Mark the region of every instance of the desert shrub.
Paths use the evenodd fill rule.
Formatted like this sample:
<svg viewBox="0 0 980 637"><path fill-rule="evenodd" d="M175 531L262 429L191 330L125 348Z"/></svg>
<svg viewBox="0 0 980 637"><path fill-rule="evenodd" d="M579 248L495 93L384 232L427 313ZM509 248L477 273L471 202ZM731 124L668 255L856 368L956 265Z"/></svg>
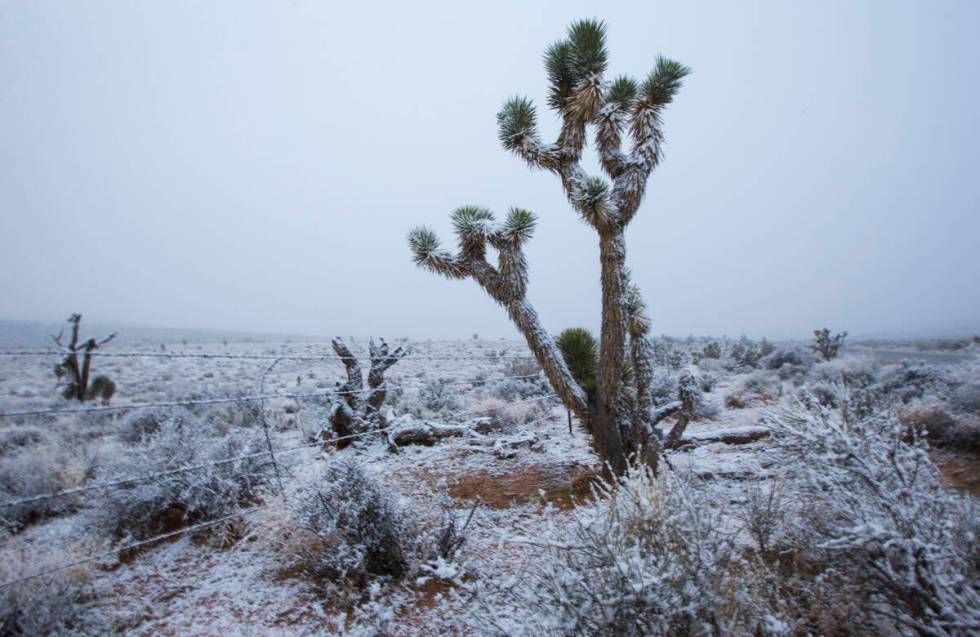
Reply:
<svg viewBox="0 0 980 637"><path fill-rule="evenodd" d="M723 529L721 512L709 504L705 489L691 478L663 468L656 477L648 468L633 466L618 483L598 483L596 503L574 509L571 521L552 519L550 532L523 541L538 550L519 576L500 576L464 585L472 603L474 627L482 634L519 635L611 635L622 636L767 634L763 619L742 599L733 564L735 546L731 534Z"/></svg>
<svg viewBox="0 0 980 637"><path fill-rule="evenodd" d="M292 567L314 581L333 587L364 586L374 577L400 578L418 573L424 564L439 557L441 540L453 532L448 525L439 526L437 516L404 507L383 484L366 474L362 468L351 460L337 460L328 464L318 478L301 489L291 514L293 530L281 547L287 553L284 557Z"/></svg>
<svg viewBox="0 0 980 637"><path fill-rule="evenodd" d="M677 399L678 382L678 378L676 374L668 370L660 368L655 368L651 378L650 386L649 390L653 401L655 405L662 405Z"/></svg>
<svg viewBox="0 0 980 637"><path fill-rule="evenodd" d="M530 376L542 373L541 368L533 357L522 357L520 358L512 358L504 359L503 372L506 377L524 376Z"/></svg>
<svg viewBox="0 0 980 637"><path fill-rule="evenodd" d="M432 379L425 382L418 392L418 399L424 409L435 413L459 410L460 406L459 393L455 386L448 379Z"/></svg>
<svg viewBox="0 0 980 637"><path fill-rule="evenodd" d="M754 369L758 367L761 359L764 355L761 346L744 335L732 345L729 352L730 366L733 369L739 369L743 370Z"/></svg>
<svg viewBox="0 0 980 637"><path fill-rule="evenodd" d="M739 379L734 388L725 396L725 406L735 409L748 407L762 403L771 402L780 396L782 392L781 384L778 378L767 372L759 370L748 374Z"/></svg>
<svg viewBox="0 0 980 637"><path fill-rule="evenodd" d="M970 414L980 414L980 381L973 379L953 389L950 395L950 407L958 412Z"/></svg>
<svg viewBox="0 0 980 637"><path fill-rule="evenodd" d="M734 512L736 518L741 521L744 529L752 538L760 552L767 553L779 543L781 533L785 532L789 505L782 486L779 482L772 481L765 485L756 482L749 484L745 491L745 498Z"/></svg>
<svg viewBox="0 0 980 637"><path fill-rule="evenodd" d="M898 417L902 424L920 434L924 434L932 445L970 451L980 451L980 418L972 415L952 415L939 401L933 400L913 404L898 410Z"/></svg>
<svg viewBox="0 0 980 637"><path fill-rule="evenodd" d="M542 393L542 389L541 384L527 380L508 379L491 383L488 388L488 393L505 401L509 401L525 399Z"/></svg>
<svg viewBox="0 0 980 637"><path fill-rule="evenodd" d="M930 462L924 440L889 414L857 419L847 407L848 393L840 386L837 409L824 408L813 401L808 408L802 405L774 409L766 416L777 450L795 472L794 484L807 503L802 536L810 540L801 548L814 561L841 565L875 602L870 608L884 621L894 621L899 629L932 635L965 635L980 630L980 592L976 584L980 571L980 552L977 548L978 516L970 499L946 490L935 467Z"/></svg>
<svg viewBox="0 0 980 637"><path fill-rule="evenodd" d="M760 359L760 365L764 368L770 370L779 370L784 367L802 368L807 369L813 366L815 362L813 354L809 351L799 346L793 345L789 345L776 348L770 353Z"/></svg>
<svg viewBox="0 0 980 637"><path fill-rule="evenodd" d="M260 402L254 401L240 401L238 402L206 406L197 412L203 421L217 434L223 434L237 428L244 429L260 426L262 422L262 406Z"/></svg>
<svg viewBox="0 0 980 637"><path fill-rule="evenodd" d="M25 499L78 486L93 476L98 459L98 455L93 446L65 439L21 448L0 459L0 502ZM79 501L72 497L57 497L30 502L0 509L0 523L10 529L17 530L27 525L49 517L76 510Z"/></svg>
<svg viewBox="0 0 980 637"><path fill-rule="evenodd" d="M162 477L95 493L90 501L93 526L106 533L142 539L191 523L228 515L242 507L258 501L273 472L270 459L263 455ZM98 477L107 481L162 472L185 466L205 464L266 451L265 440L258 431L237 431L216 439L197 422L187 423L171 420L161 424L159 431L137 447L128 451L125 460L106 468Z"/></svg>
<svg viewBox="0 0 980 637"><path fill-rule="evenodd" d="M879 382L870 388L876 395L890 401L906 404L930 394L944 394L948 392L948 379L941 369L920 361L903 360L900 364L884 368L881 372Z"/></svg>
<svg viewBox="0 0 980 637"><path fill-rule="evenodd" d="M845 357L819 363L813 366L808 375L808 382L842 383L852 391L869 387L879 381L879 368L874 362L868 359L853 357Z"/></svg>
<svg viewBox="0 0 980 637"><path fill-rule="evenodd" d="M699 374L701 389L704 393L709 393L713 391L719 381L719 376L717 373L699 365Z"/></svg>
<svg viewBox="0 0 980 637"><path fill-rule="evenodd" d="M713 359L721 359L722 352L720 344L715 341L710 341L704 345L701 352L701 356L704 358Z"/></svg>
<svg viewBox="0 0 980 637"><path fill-rule="evenodd" d="M0 588L0 635L12 637L23 636L98 634L99 616L84 606L90 595L91 568L87 565L80 565L45 576L29 579L14 585ZM0 582L11 581L79 559L82 555L73 551L39 551L38 547L16 538L10 538L3 545L4 555L0 563Z"/></svg>
<svg viewBox="0 0 980 637"><path fill-rule="evenodd" d="M688 361L688 355L671 337L663 336L652 341L653 355L654 364L658 367L663 367L673 370L677 370L684 366Z"/></svg>
<svg viewBox="0 0 980 637"><path fill-rule="evenodd" d="M848 334L845 330L833 336L828 328L823 328L814 331L815 341L811 348L816 353L825 361L829 361L836 358L843 343Z"/></svg>
<svg viewBox="0 0 980 637"><path fill-rule="evenodd" d="M108 405L116 391L116 385L114 381L105 375L97 375L92 382L86 391L85 398L89 400L99 398L103 404Z"/></svg>
<svg viewBox="0 0 980 637"><path fill-rule="evenodd" d="M472 403L471 408L478 416L491 418L502 430L512 430L521 425L530 423L549 414L551 401L537 401L513 405L512 401L499 398L492 397Z"/></svg>
<svg viewBox="0 0 980 637"><path fill-rule="evenodd" d="M190 426L200 426L192 414L184 408L145 408L131 411L124 416L118 426L118 437L126 443L133 444L140 443L159 432L164 423L170 422L182 424L186 422Z"/></svg>
<svg viewBox="0 0 980 637"><path fill-rule="evenodd" d="M24 447L40 443L45 437L44 433L41 429L31 426L14 426L0 429L0 457L4 456Z"/></svg>

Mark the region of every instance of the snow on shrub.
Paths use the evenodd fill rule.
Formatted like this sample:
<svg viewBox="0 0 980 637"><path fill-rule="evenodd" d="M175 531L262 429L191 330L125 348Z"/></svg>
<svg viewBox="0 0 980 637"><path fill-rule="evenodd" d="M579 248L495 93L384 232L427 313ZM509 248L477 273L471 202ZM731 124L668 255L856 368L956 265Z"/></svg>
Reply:
<svg viewBox="0 0 980 637"><path fill-rule="evenodd" d="M159 432L163 424L169 421L176 423L188 423L192 426L200 426L194 420L192 414L184 408L157 408L138 409L125 414L118 426L118 435L120 439L129 444L141 443L151 436Z"/></svg>
<svg viewBox="0 0 980 637"><path fill-rule="evenodd" d="M815 357L811 351L798 345L780 346L759 361L762 368L777 372L780 378L784 380L793 380L798 383L815 364Z"/></svg>
<svg viewBox="0 0 980 637"><path fill-rule="evenodd" d="M707 490L693 478L663 468L657 477L646 466L632 466L617 483L599 482L595 504L577 507L569 519L553 510L548 513L549 531L535 537L514 539L537 550L517 575L500 575L461 584L471 605L470 626L481 634L514 635L613 635L622 636L767 634L767 622L742 596L735 564L735 546L731 530L725 530L721 511L710 504Z"/></svg>
<svg viewBox="0 0 980 637"><path fill-rule="evenodd" d="M61 440L23 447L0 458L0 502L18 500L79 486L93 475L98 455L92 446L65 438ZM34 501L0 509L0 525L15 530L45 518L75 510L78 503L76 498L60 497Z"/></svg>
<svg viewBox="0 0 980 637"><path fill-rule="evenodd" d="M92 520L96 527L110 534L146 538L185 524L212 519L231 514L238 509L258 501L265 486L272 476L273 469L269 456L261 455L254 458L242 459L98 492L91 497ZM168 420L162 423L159 430L141 445L127 451L125 459L101 472L98 479L109 481L162 472L186 466L204 464L264 452L267 447L259 431L235 431L219 438L213 437L199 421Z"/></svg>
<svg viewBox="0 0 980 637"><path fill-rule="evenodd" d="M980 414L980 381L975 378L954 389L950 396L950 404L951 408L959 412L969 414Z"/></svg>
<svg viewBox="0 0 980 637"><path fill-rule="evenodd" d="M439 413L452 411L460 409L459 392L449 379L430 379L418 390L418 399L424 409L431 413Z"/></svg>
<svg viewBox="0 0 980 637"><path fill-rule="evenodd" d="M875 602L872 611L906 631L930 635L967 635L980 630L980 607L978 531L978 515L969 498L945 490L935 466L931 465L923 439L888 413L859 419L849 407L846 390L839 386L836 410L815 403L773 409L766 417L777 449L786 459L786 465L796 472L797 487L807 503L806 533L813 535L812 559L850 565L852 577L860 580Z"/></svg>
<svg viewBox="0 0 980 637"><path fill-rule="evenodd" d="M733 409L753 406L761 403L770 402L781 396L782 388L779 379L768 372L760 370L750 373L740 378L733 390L725 396L725 406Z"/></svg>
<svg viewBox="0 0 980 637"><path fill-rule="evenodd" d="M279 547L292 568L335 591L368 584L373 577L400 578L421 573L425 564L443 554L448 558L458 544L455 539L455 523L440 525L441 519L434 511L407 508L380 482L366 474L353 460L342 459L329 463L317 478L300 489L290 514L292 521L291 529L287 530Z"/></svg>
<svg viewBox="0 0 980 637"><path fill-rule="evenodd" d="M92 569L87 565L80 565L41 577L34 578L0 589L0 635L13 637L24 636L98 634L99 615L84 606L91 594L89 583ZM18 538L8 538L3 546L4 556L0 563L0 582L11 581L79 559L83 553L65 550L45 551Z"/></svg>

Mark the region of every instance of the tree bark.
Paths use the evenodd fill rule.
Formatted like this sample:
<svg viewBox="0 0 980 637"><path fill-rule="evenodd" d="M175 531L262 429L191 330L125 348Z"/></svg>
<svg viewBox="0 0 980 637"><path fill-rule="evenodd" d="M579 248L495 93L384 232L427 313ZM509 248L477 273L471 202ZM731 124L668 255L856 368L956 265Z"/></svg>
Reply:
<svg viewBox="0 0 980 637"><path fill-rule="evenodd" d="M627 465L626 449L620 427L619 401L622 390L622 379L625 356L626 315L625 310L626 283L625 268L625 243L622 228L613 228L600 232L600 252L602 299L602 319L598 371L596 416L592 422L596 450L617 475L623 473Z"/></svg>
<svg viewBox="0 0 980 637"><path fill-rule="evenodd" d="M574 381L563 359L554 344L553 340L540 324L538 316L532 306L523 299L507 304L508 315L523 335L536 360L544 372L549 382L565 406L583 421L590 421L593 416L590 412L587 395Z"/></svg>

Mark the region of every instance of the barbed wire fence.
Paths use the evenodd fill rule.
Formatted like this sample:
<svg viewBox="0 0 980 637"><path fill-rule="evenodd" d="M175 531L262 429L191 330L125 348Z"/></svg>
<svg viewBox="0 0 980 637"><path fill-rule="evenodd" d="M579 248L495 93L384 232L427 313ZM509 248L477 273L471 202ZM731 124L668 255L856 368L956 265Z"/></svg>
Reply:
<svg viewBox="0 0 980 637"><path fill-rule="evenodd" d="M378 436L396 430L400 425L396 424L343 436L336 436L296 445L275 447L266 415L268 400L285 399L300 400L320 398L336 398L352 394L367 394L375 389L348 390L336 389L308 392L265 392L268 377L282 361L341 361L351 358L368 361L375 358L368 355L345 357L333 355L227 353L144 351L95 351L92 355L110 358L137 358L245 360L270 361L259 376L257 393L252 395L143 402L110 405L40 408L0 411L0 425L7 419L31 418L129 411L156 408L172 408L241 403L257 403L259 407L258 423L262 428L266 449L262 451L145 474L124 476L113 480L89 483L70 488L11 499L0 503L0 519L4 511L59 498L69 498L94 491L123 488L234 463L268 457L272 466L280 495L286 498L279 458L308 449L319 447L325 450L340 442ZM0 583L0 590L31 580L48 576L88 563L106 559L185 534L192 534L266 509L270 505L263 504L249 507L221 517L187 526L35 572ZM530 354L502 354L496 355L406 355L399 360L444 361L482 361L533 360ZM465 410L447 414L446 418L457 420L520 405L554 400L558 396L552 392L508 402L501 406ZM544 378L539 373L449 382L439 379L444 386L478 386L505 381ZM65 351L49 350L14 350L0 351L0 357L46 357L65 356ZM408 389L422 389L427 382L390 385L385 380L385 390L390 392ZM555 416L548 414L524 425L532 428Z"/></svg>

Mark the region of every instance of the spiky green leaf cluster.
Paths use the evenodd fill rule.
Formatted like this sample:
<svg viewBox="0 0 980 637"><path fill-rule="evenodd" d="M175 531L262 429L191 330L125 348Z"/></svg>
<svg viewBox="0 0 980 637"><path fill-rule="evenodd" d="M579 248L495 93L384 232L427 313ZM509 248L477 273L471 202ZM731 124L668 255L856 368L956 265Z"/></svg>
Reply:
<svg viewBox="0 0 980 637"><path fill-rule="evenodd" d="M581 214L588 220L601 221L605 216L607 212L606 204L609 191L609 187L605 180L600 177L592 176L587 178L581 197L579 205Z"/></svg>
<svg viewBox="0 0 980 637"><path fill-rule="evenodd" d="M572 48L569 42L561 40L554 43L547 48L544 55L545 65L550 87L548 99L548 106L552 109L558 111L564 108L565 102L571 92L575 82L575 78L572 72Z"/></svg>
<svg viewBox="0 0 980 637"><path fill-rule="evenodd" d="M520 243L530 239L536 226L537 219L533 213L524 209L513 207L510 210L503 228L504 234L511 240Z"/></svg>
<svg viewBox="0 0 980 637"><path fill-rule="evenodd" d="M531 100L527 97L517 96L507 101L497 115L499 139L505 148L512 151L520 147L527 138L535 136L536 126L536 110Z"/></svg>
<svg viewBox="0 0 980 637"><path fill-rule="evenodd" d="M437 236L433 230L426 226L416 226L411 229L408 235L408 241L413 254L413 258L416 265L424 266L428 256L439 249L439 241Z"/></svg>
<svg viewBox="0 0 980 637"><path fill-rule="evenodd" d="M655 68L643 83L642 90L642 97L649 105L658 106L669 104L681 87L683 78L691 72L690 68L678 62L658 55Z"/></svg>
<svg viewBox="0 0 980 637"><path fill-rule="evenodd" d="M598 358L598 343L594 336L585 328L568 328L561 332L556 340L556 344L566 364L574 379L591 398L595 396L597 388Z"/></svg>
<svg viewBox="0 0 980 637"><path fill-rule="evenodd" d="M576 79L583 79L604 73L608 62L605 41L606 26L602 21L594 19L585 19L572 24L569 29L568 40L572 48L571 69Z"/></svg>
<svg viewBox="0 0 980 637"><path fill-rule="evenodd" d="M638 90L638 86L635 80L627 76L620 76L611 84L607 98L611 102L616 104L623 110L631 110L634 101Z"/></svg>
<svg viewBox="0 0 980 637"><path fill-rule="evenodd" d="M544 55L545 64L550 86L548 104L553 110L561 111L565 108L567 100L579 82L605 72L608 62L605 41L606 26L601 20L579 20L569 27L567 39L557 41L547 48Z"/></svg>
<svg viewBox="0 0 980 637"><path fill-rule="evenodd" d="M472 236L475 234L485 234L487 223L493 221L494 217L491 211L477 206L464 206L452 211L451 218L456 233L459 237L464 238Z"/></svg>

